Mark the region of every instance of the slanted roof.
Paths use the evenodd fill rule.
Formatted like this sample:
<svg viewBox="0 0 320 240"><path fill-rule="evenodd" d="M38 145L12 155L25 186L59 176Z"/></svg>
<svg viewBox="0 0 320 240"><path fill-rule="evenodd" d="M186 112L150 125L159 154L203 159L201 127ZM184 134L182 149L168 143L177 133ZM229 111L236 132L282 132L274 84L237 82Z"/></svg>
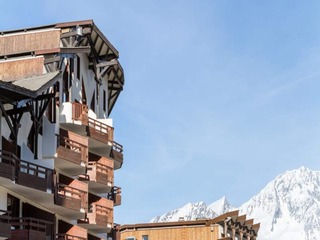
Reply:
<svg viewBox="0 0 320 240"><path fill-rule="evenodd" d="M61 78L61 71L51 72L46 74L20 79L9 82L0 81L0 101L7 102L11 102L38 97L40 94L51 86L57 81Z"/></svg>

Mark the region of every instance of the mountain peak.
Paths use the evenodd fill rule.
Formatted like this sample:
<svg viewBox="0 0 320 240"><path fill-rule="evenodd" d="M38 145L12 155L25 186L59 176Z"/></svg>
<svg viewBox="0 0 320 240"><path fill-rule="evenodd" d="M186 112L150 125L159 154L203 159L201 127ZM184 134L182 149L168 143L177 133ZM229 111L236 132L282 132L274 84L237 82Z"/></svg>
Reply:
<svg viewBox="0 0 320 240"><path fill-rule="evenodd" d="M226 196L224 196L222 197L208 206L208 208L212 210L218 215L220 215L229 211L235 208L229 204L227 200Z"/></svg>
<svg viewBox="0 0 320 240"><path fill-rule="evenodd" d="M269 240L276 239L289 240L294 239L315 240L319 239L320 233L320 171L313 171L303 165L300 168L282 173L266 185L266 187L239 208L240 212L247 215L247 219L253 218L255 222L261 222L258 240ZM182 218L185 220L193 220L197 218L213 218L226 212L236 210L228 202L226 197L224 196L207 206L205 202L189 203L181 208L171 211L161 216L156 217L151 221L156 222L177 221Z"/></svg>

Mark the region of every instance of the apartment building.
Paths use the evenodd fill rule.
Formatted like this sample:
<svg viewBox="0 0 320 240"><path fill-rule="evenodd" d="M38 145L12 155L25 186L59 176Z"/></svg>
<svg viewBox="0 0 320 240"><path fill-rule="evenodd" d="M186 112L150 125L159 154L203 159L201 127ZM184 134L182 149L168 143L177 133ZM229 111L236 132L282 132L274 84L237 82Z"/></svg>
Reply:
<svg viewBox="0 0 320 240"><path fill-rule="evenodd" d="M114 171L121 168L123 161L123 146L115 141L115 130L110 115L124 84L123 69L118 61L119 53L99 29L92 20L76 21L10 31L0 32L0 197L0 239L21 240L34 239L81 240L112 239L115 225L113 218L114 207L121 204L121 188L115 185Z"/></svg>
<svg viewBox="0 0 320 240"><path fill-rule="evenodd" d="M118 233L118 238L122 240L196 240L256 240L260 226L260 224L254 224L253 219L246 219L246 215L239 215L239 210L235 211L229 212L212 219L199 219L191 221L185 221L183 220L175 222L145 223L140 224L124 225L120 226Z"/></svg>

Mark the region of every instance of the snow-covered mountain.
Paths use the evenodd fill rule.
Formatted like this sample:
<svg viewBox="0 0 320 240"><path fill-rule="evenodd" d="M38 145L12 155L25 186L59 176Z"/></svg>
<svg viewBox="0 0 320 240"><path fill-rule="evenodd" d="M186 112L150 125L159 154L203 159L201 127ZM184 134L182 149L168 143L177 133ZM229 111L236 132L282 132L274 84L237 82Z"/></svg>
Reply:
<svg viewBox="0 0 320 240"><path fill-rule="evenodd" d="M238 208L241 214L247 214L247 218L254 218L255 223L260 222L261 226L259 232L258 240L320 240L320 172L303 167L292 171L288 171L278 176L256 195ZM169 212L161 216L155 217L151 222L157 222L176 221L183 217L186 221L198 218L212 218L236 208L230 205L225 197L224 197L209 205L203 202L195 203L189 203L183 207Z"/></svg>

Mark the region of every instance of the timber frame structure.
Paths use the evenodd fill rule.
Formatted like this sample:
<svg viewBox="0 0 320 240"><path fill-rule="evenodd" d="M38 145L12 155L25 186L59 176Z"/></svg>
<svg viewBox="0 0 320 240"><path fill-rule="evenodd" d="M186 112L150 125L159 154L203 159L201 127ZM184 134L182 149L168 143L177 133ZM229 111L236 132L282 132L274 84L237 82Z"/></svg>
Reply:
<svg viewBox="0 0 320 240"><path fill-rule="evenodd" d="M47 239L63 239L84 240L110 239L114 232L113 207L121 204L121 188L114 185L114 170L121 168L123 161L123 146L114 140L113 120L109 117L124 86L124 72L118 59L119 53L92 20L83 20L8 31L0 31L0 200L0 239Z"/></svg>
<svg viewBox="0 0 320 240"><path fill-rule="evenodd" d="M246 215L239 215L239 210L229 212L212 219L199 219L191 221L165 222L124 225L118 227L117 239L126 240L154 240L169 239L192 240L202 239L219 240L256 240L260 226L260 223L256 224L253 223L253 219L246 219Z"/></svg>

